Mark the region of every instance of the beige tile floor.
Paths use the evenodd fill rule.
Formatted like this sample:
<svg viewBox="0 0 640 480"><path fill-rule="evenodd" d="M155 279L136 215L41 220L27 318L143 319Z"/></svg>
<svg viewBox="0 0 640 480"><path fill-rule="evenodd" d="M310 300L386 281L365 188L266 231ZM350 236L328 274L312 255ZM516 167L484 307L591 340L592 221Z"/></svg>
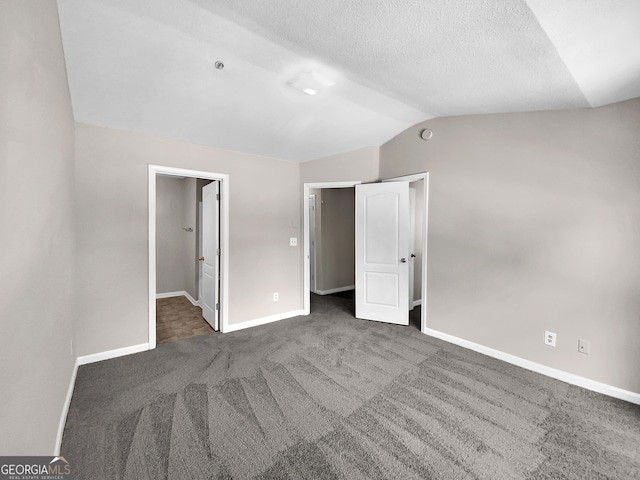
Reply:
<svg viewBox="0 0 640 480"><path fill-rule="evenodd" d="M175 297L160 299L156 299L156 341L158 345L165 343L188 338L215 333L215 332L202 316L202 312L201 308L195 306L184 296Z"/></svg>

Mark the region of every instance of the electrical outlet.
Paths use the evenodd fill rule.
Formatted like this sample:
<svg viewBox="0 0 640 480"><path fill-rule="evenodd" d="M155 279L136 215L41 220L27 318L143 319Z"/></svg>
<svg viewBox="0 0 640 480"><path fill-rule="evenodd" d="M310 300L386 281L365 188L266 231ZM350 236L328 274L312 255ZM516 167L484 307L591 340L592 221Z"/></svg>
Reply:
<svg viewBox="0 0 640 480"><path fill-rule="evenodd" d="M585 354L589 354L590 352L590 341L582 339L578 339L578 351L581 353Z"/></svg>
<svg viewBox="0 0 640 480"><path fill-rule="evenodd" d="M273 301L276 302L279 300L279 294L278 292L274 292L273 297Z"/></svg>
<svg viewBox="0 0 640 480"><path fill-rule="evenodd" d="M556 345L556 333L548 331L545 331L544 336L544 343L547 345L555 347Z"/></svg>
<svg viewBox="0 0 640 480"><path fill-rule="evenodd" d="M290 240L290 246L297 246L297 238L291 237Z"/></svg>

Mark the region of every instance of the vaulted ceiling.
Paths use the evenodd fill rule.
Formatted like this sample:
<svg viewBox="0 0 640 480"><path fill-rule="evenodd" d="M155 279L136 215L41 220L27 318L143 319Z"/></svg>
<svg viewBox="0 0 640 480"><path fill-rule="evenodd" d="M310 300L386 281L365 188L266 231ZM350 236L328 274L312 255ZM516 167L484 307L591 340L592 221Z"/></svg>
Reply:
<svg viewBox="0 0 640 480"><path fill-rule="evenodd" d="M594 107L640 96L640 0L121 0L57 0L75 121L162 136L300 162L369 145L380 145L408 127L435 116ZM301 74L313 71L334 83L313 97L291 87ZM215 68L216 61L224 62L224 69Z"/></svg>

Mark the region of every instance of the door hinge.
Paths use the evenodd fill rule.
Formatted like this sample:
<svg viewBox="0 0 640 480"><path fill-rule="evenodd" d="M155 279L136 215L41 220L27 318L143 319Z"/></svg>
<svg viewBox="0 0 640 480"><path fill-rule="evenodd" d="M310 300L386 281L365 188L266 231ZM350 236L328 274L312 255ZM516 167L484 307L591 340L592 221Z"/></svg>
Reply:
<svg viewBox="0 0 640 480"><path fill-rule="evenodd" d="M217 255L220 256L221 254L221 250L219 247L217 250Z"/></svg>
<svg viewBox="0 0 640 480"><path fill-rule="evenodd" d="M217 302L215 308L218 312L220 309L220 304L218 303Z"/></svg>
<svg viewBox="0 0 640 480"><path fill-rule="evenodd" d="M216 200L220 200L220 194L216 194Z"/></svg>

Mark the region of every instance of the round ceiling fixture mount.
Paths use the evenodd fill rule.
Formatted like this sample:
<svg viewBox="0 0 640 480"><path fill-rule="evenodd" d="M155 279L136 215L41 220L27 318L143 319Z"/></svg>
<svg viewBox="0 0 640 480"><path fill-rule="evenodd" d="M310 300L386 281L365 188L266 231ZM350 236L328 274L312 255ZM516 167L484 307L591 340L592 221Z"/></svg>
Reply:
<svg viewBox="0 0 640 480"><path fill-rule="evenodd" d="M429 129L423 129L420 133L420 137L421 139L426 141L432 138L433 134L433 131Z"/></svg>
<svg viewBox="0 0 640 480"><path fill-rule="evenodd" d="M214 65L215 67L215 68L220 70L224 68L224 63L221 61L216 61Z"/></svg>

